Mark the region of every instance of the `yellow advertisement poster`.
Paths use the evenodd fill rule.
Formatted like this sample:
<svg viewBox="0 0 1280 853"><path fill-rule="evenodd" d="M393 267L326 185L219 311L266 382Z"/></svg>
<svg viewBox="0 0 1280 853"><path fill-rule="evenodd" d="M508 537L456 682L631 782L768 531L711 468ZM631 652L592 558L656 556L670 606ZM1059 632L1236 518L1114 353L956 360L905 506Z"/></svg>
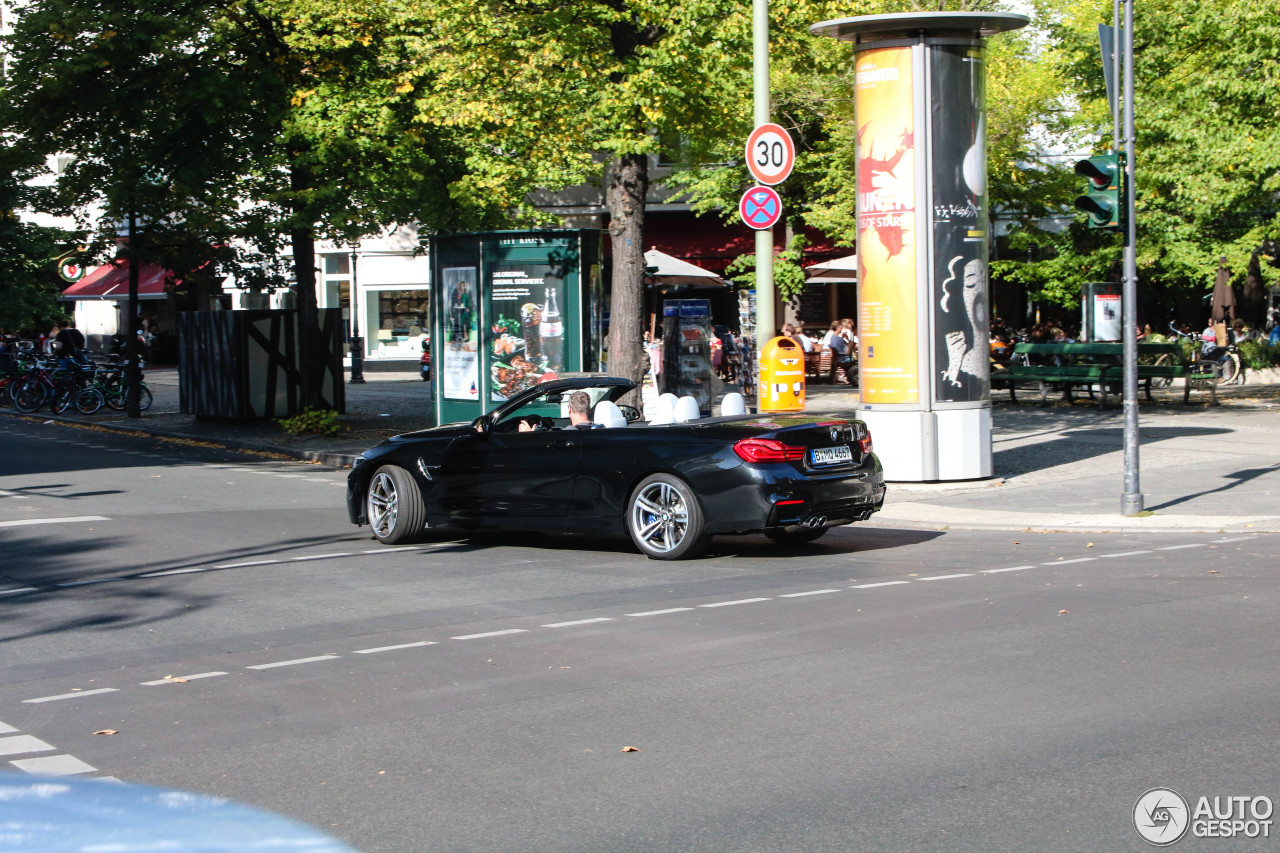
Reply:
<svg viewBox="0 0 1280 853"><path fill-rule="evenodd" d="M868 50L858 54L856 65L857 167L857 224L859 264L859 346L861 398L864 403L919 403L920 393L917 328L915 161L913 111L912 49L908 46Z"/></svg>

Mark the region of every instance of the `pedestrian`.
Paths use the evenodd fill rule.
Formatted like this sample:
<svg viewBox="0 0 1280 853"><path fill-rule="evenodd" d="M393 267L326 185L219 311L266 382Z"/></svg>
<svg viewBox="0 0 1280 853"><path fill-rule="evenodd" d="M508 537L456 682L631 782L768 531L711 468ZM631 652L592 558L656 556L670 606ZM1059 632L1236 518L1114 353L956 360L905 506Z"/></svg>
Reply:
<svg viewBox="0 0 1280 853"><path fill-rule="evenodd" d="M832 377L835 378L839 368L851 366L851 358L849 344L841 334L842 324L837 320L831 323L828 331L822 339L822 348L831 350Z"/></svg>

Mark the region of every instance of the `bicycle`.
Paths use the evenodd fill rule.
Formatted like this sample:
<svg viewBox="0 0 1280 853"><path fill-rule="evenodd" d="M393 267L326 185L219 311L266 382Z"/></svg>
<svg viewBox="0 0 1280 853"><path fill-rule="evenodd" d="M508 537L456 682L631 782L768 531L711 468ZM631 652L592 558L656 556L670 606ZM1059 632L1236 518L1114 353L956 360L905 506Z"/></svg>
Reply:
<svg viewBox="0 0 1280 853"><path fill-rule="evenodd" d="M1206 373L1214 375L1216 384L1243 383L1243 370L1238 348L1233 341L1224 347L1217 346L1216 342L1204 340L1200 335L1190 332L1182 332L1172 321L1169 325L1170 330L1178 339L1191 341L1200 345L1200 358L1194 360L1193 365L1196 373ZM1174 356L1165 354L1156 359L1155 365L1172 364ZM1172 381L1166 377L1160 383L1152 382L1159 387L1166 386Z"/></svg>
<svg viewBox="0 0 1280 853"><path fill-rule="evenodd" d="M57 414L61 414L74 405L80 414L92 414L101 408L104 398L98 390L87 385L79 368L64 368L56 365L56 361L37 359L34 366L19 381L13 393L14 406L21 413L32 414L47 405Z"/></svg>

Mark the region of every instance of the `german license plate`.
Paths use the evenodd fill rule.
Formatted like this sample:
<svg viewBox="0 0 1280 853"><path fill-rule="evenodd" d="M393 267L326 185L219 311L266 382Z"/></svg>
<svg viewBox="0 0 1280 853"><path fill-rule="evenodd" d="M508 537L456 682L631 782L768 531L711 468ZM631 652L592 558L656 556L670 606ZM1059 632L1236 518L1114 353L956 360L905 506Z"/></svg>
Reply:
<svg viewBox="0 0 1280 853"><path fill-rule="evenodd" d="M816 465L829 465L852 462L852 454L850 448L845 445L827 448L816 448L811 450L811 464Z"/></svg>

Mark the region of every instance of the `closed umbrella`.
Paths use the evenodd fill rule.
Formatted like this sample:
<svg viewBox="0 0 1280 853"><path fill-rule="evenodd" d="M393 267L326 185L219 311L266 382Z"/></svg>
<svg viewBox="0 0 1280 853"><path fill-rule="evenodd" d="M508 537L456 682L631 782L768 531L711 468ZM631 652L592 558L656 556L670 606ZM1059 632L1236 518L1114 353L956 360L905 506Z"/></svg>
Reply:
<svg viewBox="0 0 1280 853"><path fill-rule="evenodd" d="M1230 322L1236 315L1236 299L1234 291L1230 283L1231 275L1225 264L1225 257L1220 259L1211 304L1211 315L1214 322Z"/></svg>

